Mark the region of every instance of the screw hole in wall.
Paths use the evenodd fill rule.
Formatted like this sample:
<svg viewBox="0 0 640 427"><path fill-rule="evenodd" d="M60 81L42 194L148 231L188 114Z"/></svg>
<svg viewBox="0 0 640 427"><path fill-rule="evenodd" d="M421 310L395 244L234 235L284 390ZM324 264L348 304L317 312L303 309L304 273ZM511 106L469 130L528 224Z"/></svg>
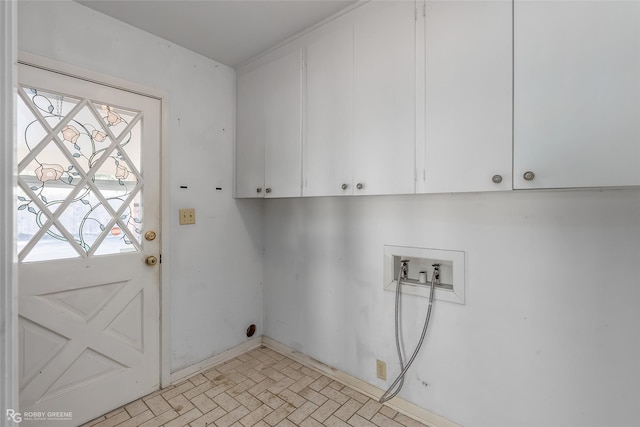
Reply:
<svg viewBox="0 0 640 427"><path fill-rule="evenodd" d="M256 330L256 325L254 324L252 324L247 328L246 333L247 337L251 337L255 334Z"/></svg>

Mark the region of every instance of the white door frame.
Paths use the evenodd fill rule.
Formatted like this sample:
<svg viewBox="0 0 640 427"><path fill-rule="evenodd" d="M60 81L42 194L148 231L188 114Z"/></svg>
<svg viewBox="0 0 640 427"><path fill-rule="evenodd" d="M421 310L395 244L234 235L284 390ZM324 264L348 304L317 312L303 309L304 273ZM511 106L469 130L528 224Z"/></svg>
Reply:
<svg viewBox="0 0 640 427"><path fill-rule="evenodd" d="M170 237L168 232L169 204L170 199L168 194L169 184L168 146L167 141L168 130L167 125L167 110L168 98L167 93L161 90L141 85L96 72L24 52L18 52L18 59L20 63L34 66L59 73L136 93L142 95L159 99L161 103L161 138L160 145L161 149L160 174L160 220L161 252L165 260L169 259ZM169 319L170 295L168 281L162 279L170 276L169 262L165 262L160 265L160 368L159 376L161 388L170 385L170 334Z"/></svg>
<svg viewBox="0 0 640 427"><path fill-rule="evenodd" d="M17 50L17 1L0 1L0 26L3 30L0 40L0 216L0 255L0 309L3 318L0 322L0 378L2 378L0 389L0 426L15 425L7 420L5 410L10 409L18 410L18 330L17 287L17 265L15 231L16 200L15 196L16 180L16 146L15 142L16 124Z"/></svg>

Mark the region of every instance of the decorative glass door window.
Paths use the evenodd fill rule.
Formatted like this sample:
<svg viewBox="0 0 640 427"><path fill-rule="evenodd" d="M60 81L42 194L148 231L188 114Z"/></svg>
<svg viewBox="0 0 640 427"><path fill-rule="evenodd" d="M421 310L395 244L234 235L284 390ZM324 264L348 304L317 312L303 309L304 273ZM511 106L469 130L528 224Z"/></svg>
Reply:
<svg viewBox="0 0 640 427"><path fill-rule="evenodd" d="M102 255L141 250L141 233L143 220L141 158L141 124L143 117L141 112L44 89L18 87L18 212L17 219L19 260L25 262Z"/></svg>

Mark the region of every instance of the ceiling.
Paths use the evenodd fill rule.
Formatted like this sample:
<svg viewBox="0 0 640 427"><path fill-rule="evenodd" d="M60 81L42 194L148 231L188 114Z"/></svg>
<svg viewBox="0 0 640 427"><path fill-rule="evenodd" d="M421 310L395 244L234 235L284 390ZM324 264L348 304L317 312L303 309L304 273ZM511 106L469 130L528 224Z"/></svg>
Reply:
<svg viewBox="0 0 640 427"><path fill-rule="evenodd" d="M108 15L224 64L235 67L242 64L251 58L279 44L288 38L307 28L355 2L355 0L145 0L75 0L85 6Z"/></svg>

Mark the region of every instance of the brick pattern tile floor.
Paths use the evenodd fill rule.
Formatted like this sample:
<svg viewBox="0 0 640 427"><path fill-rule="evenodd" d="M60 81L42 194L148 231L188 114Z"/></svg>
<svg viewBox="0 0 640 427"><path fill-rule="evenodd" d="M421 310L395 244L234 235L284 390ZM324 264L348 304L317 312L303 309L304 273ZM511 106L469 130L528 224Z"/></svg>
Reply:
<svg viewBox="0 0 640 427"><path fill-rule="evenodd" d="M377 402L360 393L264 346L244 354L175 385L155 392L87 423L81 427L186 427L214 426L219 427L273 427L278 426L325 427L420 427L424 425Z"/></svg>

